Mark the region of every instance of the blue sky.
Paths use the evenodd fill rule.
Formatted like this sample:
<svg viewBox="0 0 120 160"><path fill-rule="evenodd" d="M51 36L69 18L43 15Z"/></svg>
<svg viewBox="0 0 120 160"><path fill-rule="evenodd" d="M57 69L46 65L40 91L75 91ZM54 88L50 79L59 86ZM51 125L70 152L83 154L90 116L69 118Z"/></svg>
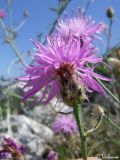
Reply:
<svg viewBox="0 0 120 160"><path fill-rule="evenodd" d="M48 8L53 7L57 7L58 3L58 0L14 0L14 2L12 6L12 15L10 19L9 20L7 14L4 20L5 24L8 25L17 23L22 19L23 13L26 10L30 11L29 12L29 16L25 25L21 28L17 34L17 37L16 42L19 49L22 53L24 53L28 50L32 50L33 46L30 40L31 38L35 38L38 33L40 33L47 34L52 24L57 15ZM112 6L115 10L116 16L115 14L115 19L112 30L112 35L111 46L112 46L117 43L120 39L120 14L119 10L120 2L119 0L94 0L91 4L87 13L90 16L98 22L100 21L105 22L107 25L109 22L105 14L106 12L106 8L110 6ZM21 73L20 69L23 67L17 64L15 64L11 65L12 61L16 58L15 54L12 50L8 45L4 43L2 38L1 36L0 43L0 57L1 61L0 66L0 76L11 77L15 77L21 74ZM66 11L67 11L69 15L72 9L74 9L73 10L79 7L84 7L87 1L88 0L72 0L68 7L67 7ZM103 35L103 41L99 43L100 53L104 53L106 45L105 35ZM0 0L0 8L5 8L3 9L7 10L6 0ZM30 60L27 55L27 57L24 58L28 64ZM0 29L0 33L2 33L1 27Z"/></svg>

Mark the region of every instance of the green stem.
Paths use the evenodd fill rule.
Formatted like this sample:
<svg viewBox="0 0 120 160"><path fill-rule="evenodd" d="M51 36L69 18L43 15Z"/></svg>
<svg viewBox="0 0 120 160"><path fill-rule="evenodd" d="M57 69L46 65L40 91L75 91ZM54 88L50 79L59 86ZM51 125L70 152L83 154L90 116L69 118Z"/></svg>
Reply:
<svg viewBox="0 0 120 160"><path fill-rule="evenodd" d="M12 129L10 119L10 111L11 113L10 105L10 101L9 96L8 94L7 107L6 105L7 109L7 117L8 131L8 135L11 135L12 137Z"/></svg>
<svg viewBox="0 0 120 160"><path fill-rule="evenodd" d="M3 120L3 114L2 105L0 103L0 120Z"/></svg>
<svg viewBox="0 0 120 160"><path fill-rule="evenodd" d="M11 39L9 39L9 33L3 21L2 20L1 18L0 21L0 25L2 28L6 36L7 41L8 43L16 54L16 56L20 59L23 64L23 65L27 66L24 61L23 57L22 57L20 52L16 46L15 41L14 41Z"/></svg>
<svg viewBox="0 0 120 160"><path fill-rule="evenodd" d="M77 124L79 132L82 145L82 152L83 160L87 160L87 147L86 138L84 134L84 130L83 125L82 116L81 105L80 104L76 104L76 105L77 106L73 107L75 119L76 119Z"/></svg>
<svg viewBox="0 0 120 160"><path fill-rule="evenodd" d="M106 115L104 115L104 118L113 126L119 130L120 130L120 126L119 126L115 123Z"/></svg>
<svg viewBox="0 0 120 160"><path fill-rule="evenodd" d="M98 82L105 90L119 105L120 104L120 100L107 88L97 77L96 79Z"/></svg>
<svg viewBox="0 0 120 160"><path fill-rule="evenodd" d="M100 118L96 125L93 129L88 130L85 134L85 136L87 136L91 133L94 132L98 129L99 129L102 123L103 118L103 114L101 114Z"/></svg>
<svg viewBox="0 0 120 160"><path fill-rule="evenodd" d="M110 48L111 37L111 33L113 21L113 19L110 19L109 23L109 27L107 39L107 47L106 52L108 52Z"/></svg>
<svg viewBox="0 0 120 160"><path fill-rule="evenodd" d="M6 27L2 19L0 19L0 25L2 29L3 29L6 36L8 36L8 32Z"/></svg>
<svg viewBox="0 0 120 160"><path fill-rule="evenodd" d="M96 78L95 78L97 81L103 88L115 101L119 104L120 104L120 102L119 98L116 97L106 86L102 83L100 79ZM89 67L88 63L87 66Z"/></svg>
<svg viewBox="0 0 120 160"><path fill-rule="evenodd" d="M20 59L24 66L27 66L25 62L24 61L23 57L21 55L20 51L18 50L14 41L10 41L9 44L16 54L16 56Z"/></svg>

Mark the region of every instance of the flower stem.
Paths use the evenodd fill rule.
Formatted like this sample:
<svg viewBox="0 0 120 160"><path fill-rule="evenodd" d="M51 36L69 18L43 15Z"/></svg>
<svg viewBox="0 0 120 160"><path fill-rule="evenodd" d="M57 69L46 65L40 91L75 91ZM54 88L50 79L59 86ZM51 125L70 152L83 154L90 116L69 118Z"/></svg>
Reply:
<svg viewBox="0 0 120 160"><path fill-rule="evenodd" d="M85 133L85 136L87 136L91 133L97 131L95 130L99 129L102 123L103 118L103 114L101 114L100 118L96 125L93 129L91 129Z"/></svg>
<svg viewBox="0 0 120 160"><path fill-rule="evenodd" d="M21 61L23 65L27 67L26 63L25 63L23 58L20 52L16 46L15 41L9 41L9 44L13 50L16 54L16 55Z"/></svg>
<svg viewBox="0 0 120 160"><path fill-rule="evenodd" d="M80 104L76 104L73 108L74 114L77 124L79 132L82 145L82 152L83 160L87 160L87 147L86 138L84 134L84 130L83 125L82 116L81 105Z"/></svg>
<svg viewBox="0 0 120 160"><path fill-rule="evenodd" d="M118 104L120 104L120 100L107 88L97 77L96 79L98 82L104 89Z"/></svg>
<svg viewBox="0 0 120 160"><path fill-rule="evenodd" d="M119 130L120 130L120 127L114 122L110 119L111 118L106 115L104 115L104 118L113 126Z"/></svg>

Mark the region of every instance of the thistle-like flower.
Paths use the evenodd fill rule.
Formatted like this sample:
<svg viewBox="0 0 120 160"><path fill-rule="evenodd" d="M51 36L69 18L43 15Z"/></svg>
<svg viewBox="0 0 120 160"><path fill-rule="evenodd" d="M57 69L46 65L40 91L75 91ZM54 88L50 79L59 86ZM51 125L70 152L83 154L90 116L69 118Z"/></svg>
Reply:
<svg viewBox="0 0 120 160"><path fill-rule="evenodd" d="M23 146L15 142L13 139L9 138L4 138L3 141L2 145L2 149L0 151L0 158L4 160L6 160L10 158L12 158L16 160L24 160L23 157L24 153L25 155L25 151L23 147Z"/></svg>
<svg viewBox="0 0 120 160"><path fill-rule="evenodd" d="M78 11L74 17L75 18L71 18L65 17L64 19L60 19L58 20L58 24L56 28L56 29L58 33L59 34L65 39L63 40L69 41L69 39L73 38L71 37L77 38L80 42L81 48L84 45L86 45L86 41L91 41L95 38L100 38L96 35L99 34L103 29L104 31L104 25L102 23L96 24L95 21L92 20L91 17L87 17L84 12L83 12L79 10Z"/></svg>
<svg viewBox="0 0 120 160"><path fill-rule="evenodd" d="M4 150L0 150L0 159L3 160L8 160L9 156L10 157L9 153Z"/></svg>
<svg viewBox="0 0 120 160"><path fill-rule="evenodd" d="M71 134L77 133L78 131L77 125L75 120L73 116L69 115L61 115L63 116L58 116L54 122L53 121L52 128L55 133L57 133L61 134L61 133L66 135Z"/></svg>
<svg viewBox="0 0 120 160"><path fill-rule="evenodd" d="M56 152L52 150L51 150L48 155L47 158L47 160L58 160L58 156L57 152Z"/></svg>
<svg viewBox="0 0 120 160"><path fill-rule="evenodd" d="M29 67L25 69L25 76L19 77L18 79L23 82L24 82L23 86L24 90L24 97L25 99L30 97L34 95L41 90L41 94L37 100L42 103L47 103L56 96L57 96L61 97L66 104L70 106L74 106L75 102L78 98L83 99L87 99L86 92L87 91L92 92L90 91L94 90L103 94L105 94L104 90L103 89L100 85L95 79L96 78L103 79L101 80L109 81L110 79L98 74L94 72L95 64L101 62L102 62L102 58L97 56L95 48L93 47L89 44L88 45L81 48L79 42L76 38L71 39L67 44L63 40L61 36L55 36L57 37L53 39L49 37L47 38L48 42L47 48L38 42L34 42L34 43L36 47L37 48L36 53L34 56L34 60L37 64L34 66L29 66Z"/></svg>

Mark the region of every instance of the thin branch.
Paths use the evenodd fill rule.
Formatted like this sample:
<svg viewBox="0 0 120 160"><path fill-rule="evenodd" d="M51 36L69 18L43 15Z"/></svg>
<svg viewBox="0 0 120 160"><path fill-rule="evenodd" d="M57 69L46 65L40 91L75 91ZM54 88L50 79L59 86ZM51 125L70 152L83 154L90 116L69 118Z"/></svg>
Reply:
<svg viewBox="0 0 120 160"><path fill-rule="evenodd" d="M109 51L110 47L111 35L112 26L113 22L113 19L110 19L109 26L108 34L107 39L107 46L106 53Z"/></svg>
<svg viewBox="0 0 120 160"><path fill-rule="evenodd" d="M58 11L57 17L53 23L52 27L49 32L48 35L51 35L53 32L58 21L58 19L62 14L64 10L65 10L67 6L70 2L72 0L69 0L65 2L64 5L61 6ZM46 43L46 42L47 41L43 42Z"/></svg>
<svg viewBox="0 0 120 160"><path fill-rule="evenodd" d="M10 39L9 31L7 30L6 26L2 20L1 18L0 20L0 25L2 28L6 36L6 40L7 42L11 47L16 54L16 55L26 67L27 65L25 63L23 58L22 57L20 52L16 46L15 41L14 43L13 39Z"/></svg>
<svg viewBox="0 0 120 160"><path fill-rule="evenodd" d="M88 130L85 134L85 136L87 136L91 133L97 131L95 130L99 129L102 123L103 118L103 114L101 114L99 119L97 123L93 129Z"/></svg>
<svg viewBox="0 0 120 160"><path fill-rule="evenodd" d="M14 30L16 32L21 29L26 22L27 20L27 18L23 18L22 20Z"/></svg>
<svg viewBox="0 0 120 160"><path fill-rule="evenodd" d="M104 118L113 126L117 129L120 130L120 126L119 126L114 122L109 118L111 117L109 117L105 114L104 113Z"/></svg>
<svg viewBox="0 0 120 160"><path fill-rule="evenodd" d="M118 104L120 104L120 100L107 88L97 77L96 79L98 82L104 89Z"/></svg>
<svg viewBox="0 0 120 160"><path fill-rule="evenodd" d="M95 77L96 80L103 88L115 101L119 104L120 104L120 101L109 89L104 85L100 79L96 78ZM89 67L88 63L87 66Z"/></svg>
<svg viewBox="0 0 120 160"><path fill-rule="evenodd" d="M23 57L22 57L20 52L16 46L15 42L14 41L10 41L9 44L13 50L16 54L17 57L19 58L23 65L27 67L27 65L24 61Z"/></svg>

